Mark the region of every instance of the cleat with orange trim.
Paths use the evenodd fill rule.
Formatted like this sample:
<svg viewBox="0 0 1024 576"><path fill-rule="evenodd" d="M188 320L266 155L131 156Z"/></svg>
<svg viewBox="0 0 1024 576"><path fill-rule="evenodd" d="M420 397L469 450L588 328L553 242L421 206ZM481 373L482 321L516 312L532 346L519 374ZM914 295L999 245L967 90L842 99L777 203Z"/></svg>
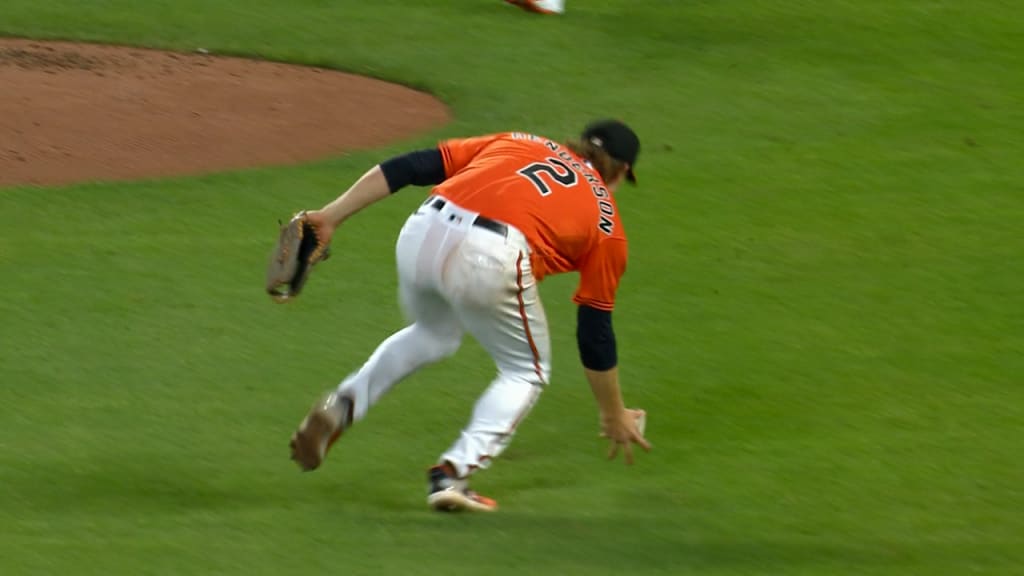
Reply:
<svg viewBox="0 0 1024 576"><path fill-rule="evenodd" d="M505 0L506 3L519 7L527 11L540 14L556 15L564 13L564 0Z"/></svg>
<svg viewBox="0 0 1024 576"><path fill-rule="evenodd" d="M457 478L448 471L444 465L437 465L430 469L428 475L430 486L427 501L429 506L435 510L445 512L471 511L490 512L497 510L498 506L496 501L478 494L468 488L467 480Z"/></svg>

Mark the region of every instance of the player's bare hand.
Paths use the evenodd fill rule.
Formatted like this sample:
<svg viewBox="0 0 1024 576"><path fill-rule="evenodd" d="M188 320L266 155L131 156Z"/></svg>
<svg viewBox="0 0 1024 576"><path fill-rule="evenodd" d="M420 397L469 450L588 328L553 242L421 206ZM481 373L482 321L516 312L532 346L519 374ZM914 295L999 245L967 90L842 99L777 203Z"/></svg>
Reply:
<svg viewBox="0 0 1024 576"><path fill-rule="evenodd" d="M307 221L313 226L316 231L317 237L320 245L327 246L330 242L336 227L333 223L328 220L326 214L322 211L316 210L306 212Z"/></svg>
<svg viewBox="0 0 1024 576"><path fill-rule="evenodd" d="M643 436L638 424L640 419L645 415L643 410L624 409L621 413L609 416L602 416L601 423L601 436L607 438L611 441L608 456L610 460L615 458L621 448L626 464L632 464L634 460L633 456L632 445L636 444L640 446L646 451L650 451L651 445Z"/></svg>

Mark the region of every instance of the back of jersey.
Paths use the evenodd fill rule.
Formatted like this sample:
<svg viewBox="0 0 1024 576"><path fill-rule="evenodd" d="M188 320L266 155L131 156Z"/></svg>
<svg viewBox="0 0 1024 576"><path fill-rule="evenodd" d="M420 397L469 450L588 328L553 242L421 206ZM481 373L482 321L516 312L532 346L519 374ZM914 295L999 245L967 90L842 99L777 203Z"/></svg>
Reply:
<svg viewBox="0 0 1024 576"><path fill-rule="evenodd" d="M614 200L600 176L567 148L549 139L529 134L513 132L441 142L439 148L444 159L447 179L435 188L434 192L467 209L514 226L526 236L533 251L531 258L534 276L539 280L546 275L577 270L581 271L581 285L576 301L607 309L611 308L618 279L625 267L626 251L625 236Z"/></svg>

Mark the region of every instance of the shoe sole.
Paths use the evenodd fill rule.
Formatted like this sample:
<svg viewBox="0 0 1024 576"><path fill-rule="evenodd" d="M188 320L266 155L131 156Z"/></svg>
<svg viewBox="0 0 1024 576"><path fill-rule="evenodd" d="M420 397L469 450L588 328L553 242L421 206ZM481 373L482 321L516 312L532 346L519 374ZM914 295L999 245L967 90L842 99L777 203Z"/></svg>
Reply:
<svg viewBox="0 0 1024 576"><path fill-rule="evenodd" d="M290 443L292 458L305 472L317 469L322 463L330 446L338 439L343 431L343 427L324 408L317 408L308 415L298 430L293 436Z"/></svg>
<svg viewBox="0 0 1024 576"><path fill-rule="evenodd" d="M497 510L497 505L489 506L478 502L460 492L453 490L443 490L429 495L427 501L429 506L435 510L443 512L475 511L482 512L493 512Z"/></svg>
<svg viewBox="0 0 1024 576"><path fill-rule="evenodd" d="M549 15L559 15L558 12L543 9L536 6L527 0L505 0L505 2L512 5L533 13Z"/></svg>

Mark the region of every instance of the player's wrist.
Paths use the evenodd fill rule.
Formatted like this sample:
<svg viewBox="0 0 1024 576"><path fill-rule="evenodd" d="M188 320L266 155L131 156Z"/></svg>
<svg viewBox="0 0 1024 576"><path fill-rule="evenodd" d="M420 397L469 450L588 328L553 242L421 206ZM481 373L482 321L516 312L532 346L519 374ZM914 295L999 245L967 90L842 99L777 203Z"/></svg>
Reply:
<svg viewBox="0 0 1024 576"><path fill-rule="evenodd" d="M599 416L602 424L613 424L628 421L629 414L625 408L618 408L609 410L601 409L599 412Z"/></svg>
<svg viewBox="0 0 1024 576"><path fill-rule="evenodd" d="M589 382L598 407L601 420L610 422L623 419L625 408L618 381L617 368L605 371L597 371L586 369L584 371Z"/></svg>

